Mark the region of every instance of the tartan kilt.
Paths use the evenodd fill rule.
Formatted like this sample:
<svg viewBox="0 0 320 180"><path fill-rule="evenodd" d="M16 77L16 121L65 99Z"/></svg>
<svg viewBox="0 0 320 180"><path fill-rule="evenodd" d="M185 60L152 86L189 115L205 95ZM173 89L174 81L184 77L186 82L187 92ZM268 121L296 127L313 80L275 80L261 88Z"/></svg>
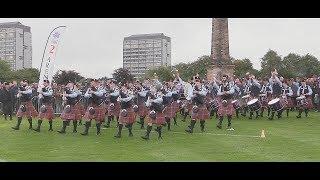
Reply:
<svg viewBox="0 0 320 180"><path fill-rule="evenodd" d="M200 105L202 106L198 106L199 109L197 113L195 113L192 109L191 118L194 120L206 120L210 119L210 113L205 105Z"/></svg>
<svg viewBox="0 0 320 180"><path fill-rule="evenodd" d="M79 110L80 111L76 106L72 105L70 105L71 109L69 113L67 113L65 109L63 111L60 117L62 118L60 119L67 120L76 120L76 115L79 114Z"/></svg>
<svg viewBox="0 0 320 180"><path fill-rule="evenodd" d="M156 115L156 119L154 119L150 118L149 114L147 117L147 122L150 123L158 125L161 125L165 123L165 117L163 113L161 112L157 112Z"/></svg>
<svg viewBox="0 0 320 180"><path fill-rule="evenodd" d="M147 116L148 114L148 109L145 105L141 103L142 104L138 105L138 113L137 111L138 116L143 117Z"/></svg>
<svg viewBox="0 0 320 180"><path fill-rule="evenodd" d="M190 113L192 110L193 105L192 105L191 101L186 100L185 103L185 108L184 106L185 111Z"/></svg>
<svg viewBox="0 0 320 180"><path fill-rule="evenodd" d="M231 114L231 116L235 114L235 110L232 103L231 104L231 100L229 100L227 101L227 105L225 106L223 106L222 101L221 99L219 102L219 105L218 112L217 112L219 116L227 116L225 115L230 116Z"/></svg>
<svg viewBox="0 0 320 180"><path fill-rule="evenodd" d="M117 102L113 104L115 105L115 106L113 110L111 109L110 108L109 104L107 108L108 108L108 116L112 116L119 117L120 111L120 104L121 103Z"/></svg>
<svg viewBox="0 0 320 180"><path fill-rule="evenodd" d="M54 112L53 108L51 104L44 104L46 107L46 112L42 113L40 110L39 115L38 117L40 117L38 118L42 120L43 119L51 120L54 119Z"/></svg>
<svg viewBox="0 0 320 180"><path fill-rule="evenodd" d="M280 102L284 105L284 108L290 108L294 107L293 101L292 101L291 97L287 97L287 99L286 100L282 98L280 98Z"/></svg>
<svg viewBox="0 0 320 180"><path fill-rule="evenodd" d="M181 106L180 105L177 101L173 101L172 104L172 106L174 110L176 113L179 112Z"/></svg>
<svg viewBox="0 0 320 180"><path fill-rule="evenodd" d="M125 118L120 112L119 121L120 123L125 124L130 124L135 122L136 118L136 114L133 110L132 106L131 108L126 109L127 111L127 115Z"/></svg>
<svg viewBox="0 0 320 180"><path fill-rule="evenodd" d="M16 116L19 117L30 117L34 118L38 116L38 112L36 110L33 106L31 101L26 101L28 102L21 102L21 105L24 105L26 107L26 111L24 112L23 113L20 107L18 110Z"/></svg>
<svg viewBox="0 0 320 180"><path fill-rule="evenodd" d="M88 107L84 116L84 119L87 121L94 119L94 120L102 122L105 120L105 109L102 105L98 106L94 105L93 106L88 106ZM89 111L89 108L92 107L93 107L95 111L95 113L91 115Z"/></svg>
<svg viewBox="0 0 320 180"><path fill-rule="evenodd" d="M307 104L306 102L303 107L305 109L313 109L314 108L313 105L312 97L307 97L306 100Z"/></svg>
<svg viewBox="0 0 320 180"><path fill-rule="evenodd" d="M170 119L174 117L175 117L176 113L175 109L174 108L172 103L168 105L164 108L163 113L166 118L170 118Z"/></svg>
<svg viewBox="0 0 320 180"><path fill-rule="evenodd" d="M82 118L82 116L84 116L86 111L85 110L84 106L82 104L78 103L74 106L78 109L75 119L76 120L81 120Z"/></svg>

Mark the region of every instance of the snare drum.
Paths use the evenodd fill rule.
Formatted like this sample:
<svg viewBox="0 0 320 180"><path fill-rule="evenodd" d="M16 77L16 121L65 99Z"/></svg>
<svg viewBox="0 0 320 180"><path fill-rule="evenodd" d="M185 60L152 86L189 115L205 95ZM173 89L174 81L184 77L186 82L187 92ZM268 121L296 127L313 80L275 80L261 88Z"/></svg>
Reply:
<svg viewBox="0 0 320 180"><path fill-rule="evenodd" d="M258 99L254 99L250 100L247 104L247 105L250 109L252 111L257 111L261 108L261 104Z"/></svg>
<svg viewBox="0 0 320 180"><path fill-rule="evenodd" d="M276 98L274 99L270 101L269 100L268 106L274 111L279 111L283 109L283 104L281 102L279 98Z"/></svg>
<svg viewBox="0 0 320 180"><path fill-rule="evenodd" d="M232 100L232 104L234 108L234 109L238 110L236 109L240 109L240 104L238 100L234 100L233 102Z"/></svg>

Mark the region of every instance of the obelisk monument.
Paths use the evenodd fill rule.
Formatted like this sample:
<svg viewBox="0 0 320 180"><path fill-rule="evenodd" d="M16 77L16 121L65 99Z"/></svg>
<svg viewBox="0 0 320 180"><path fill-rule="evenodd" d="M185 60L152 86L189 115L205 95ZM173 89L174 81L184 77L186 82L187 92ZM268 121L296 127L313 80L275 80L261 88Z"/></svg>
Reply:
<svg viewBox="0 0 320 180"><path fill-rule="evenodd" d="M217 79L221 79L222 74L226 74L230 76L233 76L234 70L234 66L230 58L229 49L229 45L228 24L228 19L226 18L213 18L212 21L212 33L211 54L212 60L213 62L213 66L208 69L207 72L207 76L208 80L212 79L214 75Z"/></svg>

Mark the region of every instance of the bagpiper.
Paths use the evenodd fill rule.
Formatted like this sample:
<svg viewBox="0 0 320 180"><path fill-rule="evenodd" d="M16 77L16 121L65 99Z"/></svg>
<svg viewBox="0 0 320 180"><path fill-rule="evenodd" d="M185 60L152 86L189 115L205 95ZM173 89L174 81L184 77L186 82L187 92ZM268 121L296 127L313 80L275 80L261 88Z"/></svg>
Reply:
<svg viewBox="0 0 320 180"><path fill-rule="evenodd" d="M47 119L49 123L49 131L53 131L52 125L52 121L54 118L54 111L52 105L53 93L53 89L48 85L50 84L49 80L44 80L43 82L43 86L40 90L39 95L40 101L42 104L40 108L39 116L38 125L36 129L33 129L37 132L40 132L40 130L43 119Z"/></svg>
<svg viewBox="0 0 320 180"><path fill-rule="evenodd" d="M66 127L70 125L70 121L73 121L73 133L76 133L77 131L77 123L78 125L77 119L77 115L78 115L82 112L78 112L80 111L76 105L77 103L77 98L79 94L74 88L74 84L73 82L69 82L66 86L63 92L62 97L65 106L63 110L61 116L61 120L62 118L63 122L61 130L57 131L61 134L65 134L66 132Z"/></svg>
<svg viewBox="0 0 320 180"><path fill-rule="evenodd" d="M110 126L110 122L116 118L118 124L119 115L120 111L120 105L118 101L117 100L119 96L119 89L115 82L116 81L111 81L109 85L109 90L110 92L108 96L109 103L107 107L107 118L108 118L106 126L108 129Z"/></svg>
<svg viewBox="0 0 320 180"><path fill-rule="evenodd" d="M163 105L163 95L160 89L162 88L154 86L150 88L150 92L148 96L148 99L146 103L147 107L149 107L149 114L147 118L147 125L146 132L145 136L142 136L143 139L148 140L149 140L151 130L153 125L156 125L156 130L154 131L158 132L158 139L162 139L162 126L165 122L165 117L163 113L164 106Z"/></svg>
<svg viewBox="0 0 320 180"><path fill-rule="evenodd" d="M136 118L136 113L134 112L137 112L138 108L136 105L133 105L133 100L135 96L134 97L134 92L129 89L127 84L123 84L121 88L120 95L118 99L118 100L120 103L121 109L119 117L118 133L113 137L117 138L121 138L121 134L123 126L127 127L129 132L129 137L133 137L132 128Z"/></svg>
<svg viewBox="0 0 320 180"><path fill-rule="evenodd" d="M271 109L270 108L268 105L268 103L272 98L272 87L271 87L268 79L266 77L264 80L263 78L261 85L262 83L262 86L260 92L261 109L260 116L263 117L264 115L264 110L267 109L267 116L269 117Z"/></svg>
<svg viewBox="0 0 320 180"><path fill-rule="evenodd" d="M195 84L193 88L192 100L193 108L192 106L191 116L191 120L190 124L186 130L185 131L189 133L193 133L193 130L196 123L196 121L200 121L201 132L204 132L205 125L205 121L209 119L210 119L210 113L205 103L205 98L207 94L207 90L203 84L202 86L200 79L198 78L195 79Z"/></svg>
<svg viewBox="0 0 320 180"><path fill-rule="evenodd" d="M284 110L285 108L287 117L289 116L289 112L294 106L293 102L291 97L293 96L293 92L290 86L289 87L286 80L285 80L282 82L283 86L282 93L282 97L281 97L283 105L284 105Z"/></svg>
<svg viewBox="0 0 320 180"><path fill-rule="evenodd" d="M104 104L103 106L104 101L103 99L106 92L104 88L101 86L99 81L95 79L92 79L90 85L91 85L87 90L84 96L84 97L89 99L89 105L84 116L85 124L85 129L83 133L80 134L86 136L87 136L89 131L89 129L91 126L91 121L95 119L96 125L96 130L97 128L96 134L99 135L101 134L101 125L105 118L105 111Z"/></svg>
<svg viewBox="0 0 320 180"><path fill-rule="evenodd" d="M18 92L17 97L20 98L21 104L17 112L17 123L15 127L11 127L13 128L11 129L18 130L20 129L20 125L23 117L27 117L29 124L29 129L33 130L32 129L32 118L34 118L38 116L38 113L32 104L31 100L32 96L32 89L28 84L28 80L23 80L20 85L19 87L19 91Z"/></svg>
<svg viewBox="0 0 320 180"><path fill-rule="evenodd" d="M138 122L141 126L140 125L140 129L144 129L144 123L145 119L148 114L148 108L146 107L147 95L149 91L149 87L148 86L144 86L139 82L137 82L136 90L137 92L137 100L136 105L138 106L138 110L137 115L139 116L139 120Z"/></svg>
<svg viewBox="0 0 320 180"><path fill-rule="evenodd" d="M232 101L232 97L234 93L234 89L230 82L228 80L228 75L223 75L222 78L222 83L219 87L219 91L218 91L217 95L220 96L220 100L219 103L220 103L218 111L219 120L217 126L217 128L221 129L222 127L222 123L225 116L227 117L228 123L227 130L234 130L231 126L231 121L235 111L231 102Z"/></svg>

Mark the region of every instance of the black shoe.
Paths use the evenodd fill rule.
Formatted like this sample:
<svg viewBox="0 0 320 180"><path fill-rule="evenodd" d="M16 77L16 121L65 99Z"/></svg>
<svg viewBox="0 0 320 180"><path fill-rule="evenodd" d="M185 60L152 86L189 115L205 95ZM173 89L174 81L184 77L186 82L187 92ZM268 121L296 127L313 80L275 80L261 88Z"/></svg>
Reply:
<svg viewBox="0 0 320 180"><path fill-rule="evenodd" d="M53 131L53 129L51 128L47 131Z"/></svg>
<svg viewBox="0 0 320 180"><path fill-rule="evenodd" d="M77 133L77 130L73 130L73 133Z"/></svg>
<svg viewBox="0 0 320 180"><path fill-rule="evenodd" d="M145 129L145 127L143 126L141 126L140 129Z"/></svg>
<svg viewBox="0 0 320 180"><path fill-rule="evenodd" d="M299 115L295 117L300 118L301 118L301 115Z"/></svg>
<svg viewBox="0 0 320 180"><path fill-rule="evenodd" d="M121 138L121 136L122 135L118 134L113 137L117 138Z"/></svg>
<svg viewBox="0 0 320 180"><path fill-rule="evenodd" d="M88 136L88 132L85 132L81 133L81 135L86 136Z"/></svg>
<svg viewBox="0 0 320 180"><path fill-rule="evenodd" d="M157 140L163 140L162 136L161 136L157 138L159 139Z"/></svg>
<svg viewBox="0 0 320 180"><path fill-rule="evenodd" d="M193 133L193 130L189 129L186 129L185 132L192 133Z"/></svg>
<svg viewBox="0 0 320 180"><path fill-rule="evenodd" d="M222 126L220 125L215 126L219 129L222 129Z"/></svg>
<svg viewBox="0 0 320 180"><path fill-rule="evenodd" d="M12 127L12 129L17 130L19 130L19 127Z"/></svg>
<svg viewBox="0 0 320 180"><path fill-rule="evenodd" d="M145 135L146 136L141 136L142 139L149 140L149 136Z"/></svg>
<svg viewBox="0 0 320 180"><path fill-rule="evenodd" d="M108 123L107 125L102 125L106 128L109 128L110 126Z"/></svg>
<svg viewBox="0 0 320 180"><path fill-rule="evenodd" d="M96 135L101 135L101 132L97 132Z"/></svg>
<svg viewBox="0 0 320 180"><path fill-rule="evenodd" d="M60 131L56 131L61 134L65 134L66 132L67 131L59 130Z"/></svg>
<svg viewBox="0 0 320 180"><path fill-rule="evenodd" d="M129 133L129 137L133 137L133 133Z"/></svg>
<svg viewBox="0 0 320 180"><path fill-rule="evenodd" d="M33 129L34 131L39 132L40 132L40 129L38 127L37 129Z"/></svg>

